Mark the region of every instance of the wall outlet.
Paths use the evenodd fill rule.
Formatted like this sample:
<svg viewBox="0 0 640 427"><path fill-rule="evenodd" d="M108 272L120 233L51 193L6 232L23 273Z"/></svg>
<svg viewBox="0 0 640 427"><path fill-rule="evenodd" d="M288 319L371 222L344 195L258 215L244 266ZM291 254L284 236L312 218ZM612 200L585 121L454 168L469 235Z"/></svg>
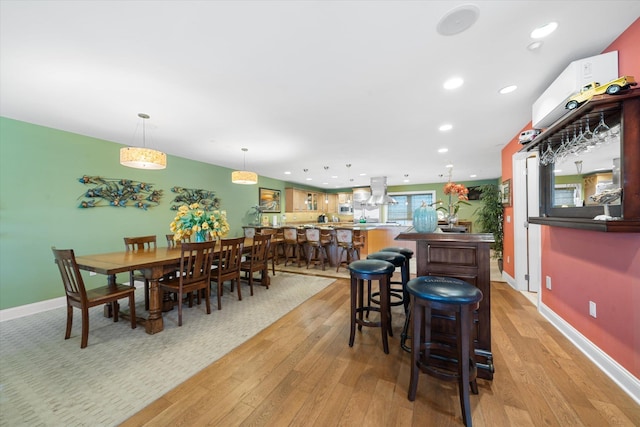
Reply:
<svg viewBox="0 0 640 427"><path fill-rule="evenodd" d="M589 313L593 318L597 318L596 309L596 303L592 301L589 301Z"/></svg>
<svg viewBox="0 0 640 427"><path fill-rule="evenodd" d="M550 276L546 276L546 289L550 290L552 289L552 285L551 278Z"/></svg>

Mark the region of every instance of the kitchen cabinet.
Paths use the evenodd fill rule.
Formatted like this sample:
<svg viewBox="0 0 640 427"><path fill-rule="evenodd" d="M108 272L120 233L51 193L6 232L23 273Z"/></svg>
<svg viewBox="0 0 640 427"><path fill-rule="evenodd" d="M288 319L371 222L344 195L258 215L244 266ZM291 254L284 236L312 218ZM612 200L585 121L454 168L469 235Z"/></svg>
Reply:
<svg viewBox="0 0 640 427"><path fill-rule="evenodd" d="M610 162L610 168L613 173L611 187L621 190L621 196L609 204L608 208L612 219L600 220L593 219L606 211L604 205L595 203L588 199L588 191L594 191L605 176L591 178L590 175L598 171L581 171L581 156L588 156L590 152L578 151L577 156L573 156L563 166L575 168L582 177L585 188L585 202L582 206L562 205L556 203L554 194L557 188L554 171L560 166L553 162L546 164L540 163L540 193L541 217L529 217L529 223L606 232L640 232L640 174L637 169L640 162L640 89L630 89L618 95L599 95L568 113L535 138L532 142L524 146L521 151L538 150L542 159L547 152L556 152L564 145L574 148L572 135L580 135L584 129L595 131L602 120L611 130L619 130L619 137L611 139L620 143L607 158ZM594 153L604 148L595 148Z"/></svg>
<svg viewBox="0 0 640 427"><path fill-rule="evenodd" d="M336 194L328 194L328 193L324 195L326 203L324 203L324 212L331 214L337 214L338 212L338 195Z"/></svg>
<svg viewBox="0 0 640 427"><path fill-rule="evenodd" d="M322 198L322 194L315 192L292 188L285 188L285 194L286 210L293 212L306 212L323 210L319 202ZM321 202L325 202L323 198Z"/></svg>

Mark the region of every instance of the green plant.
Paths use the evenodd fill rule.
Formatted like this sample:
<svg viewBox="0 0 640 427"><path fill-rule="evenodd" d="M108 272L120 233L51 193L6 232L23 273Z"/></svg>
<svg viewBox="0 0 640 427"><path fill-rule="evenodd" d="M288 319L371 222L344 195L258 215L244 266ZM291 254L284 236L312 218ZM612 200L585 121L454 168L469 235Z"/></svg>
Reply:
<svg viewBox="0 0 640 427"><path fill-rule="evenodd" d="M502 259L503 255L503 214L502 195L498 186L494 184L485 184L480 187L480 200L482 204L474 213L477 217L477 223L483 232L493 234L495 241L493 245L494 253L493 257L497 259Z"/></svg>

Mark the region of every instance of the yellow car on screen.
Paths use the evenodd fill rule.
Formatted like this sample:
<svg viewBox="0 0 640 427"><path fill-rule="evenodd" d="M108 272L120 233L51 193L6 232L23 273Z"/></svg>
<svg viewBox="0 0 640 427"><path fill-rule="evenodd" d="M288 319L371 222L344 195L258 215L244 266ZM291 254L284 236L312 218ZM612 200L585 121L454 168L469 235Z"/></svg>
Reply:
<svg viewBox="0 0 640 427"><path fill-rule="evenodd" d="M565 105L566 109L572 110L576 108L581 104L591 99L594 95L607 94L615 94L621 91L637 84L633 76L623 76L602 85L596 82L592 82L584 86L578 94L572 96Z"/></svg>

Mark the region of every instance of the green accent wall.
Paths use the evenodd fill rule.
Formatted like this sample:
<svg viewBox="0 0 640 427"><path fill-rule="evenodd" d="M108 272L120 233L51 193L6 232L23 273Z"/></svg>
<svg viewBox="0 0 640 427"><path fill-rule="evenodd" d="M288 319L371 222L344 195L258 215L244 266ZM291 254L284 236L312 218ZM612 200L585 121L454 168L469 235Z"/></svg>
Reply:
<svg viewBox="0 0 640 427"><path fill-rule="evenodd" d="M158 246L166 246L165 234L170 233L169 224L176 214L169 208L176 193L171 192L172 187L200 188L213 191L221 200L221 209L226 210L231 229L229 237L242 236L242 226L253 222L252 207L258 204L258 188L263 187L282 190L282 214L286 211L284 189L293 185L284 181L260 177L258 184L248 186L231 184L231 169L168 155L167 169L152 171L129 168L119 165L119 152L121 144L0 117L0 310L64 296L60 275L53 261L52 246L62 249L74 249L77 255L124 250L123 236L157 235ZM161 204L146 211L133 207L119 208L107 206L85 209L77 208L84 192L91 187L78 182L83 175L147 182L164 191ZM421 184L408 186L389 187L389 191L413 191L436 189L438 199L443 197L442 190L443 184ZM91 276L82 272L89 288L106 284L106 277L99 275ZM470 219L480 202L471 202L472 206L461 208L460 219ZM122 273L117 279L120 283L128 282L128 275ZM460 182L466 185L478 185L490 181ZM322 192L321 188L307 187L312 190Z"/></svg>
<svg viewBox="0 0 640 427"><path fill-rule="evenodd" d="M158 246L166 246L165 234L170 233L169 224L176 214L169 208L176 193L170 192L173 186L213 190L221 200L221 209L226 210L231 229L229 237L242 236L242 225L250 222L251 207L258 204L258 187L265 187L281 190L284 196L284 182L259 176L259 184L250 186L231 184L230 169L168 155L167 169L152 171L129 168L119 165L119 150L123 145L0 117L0 309L8 308L64 296L60 275L53 261L52 246L62 249L73 248L78 255L124 250L123 236L157 235ZM159 205L146 211L133 207L119 208L107 206L84 209L78 208L81 196L90 187L78 181L84 175L95 175L107 178L121 178L152 183L155 189L163 189L163 197ZM85 278L88 288L106 284L106 277L98 275L89 277L86 273ZM118 276L118 282L127 282L128 276L124 274Z"/></svg>

